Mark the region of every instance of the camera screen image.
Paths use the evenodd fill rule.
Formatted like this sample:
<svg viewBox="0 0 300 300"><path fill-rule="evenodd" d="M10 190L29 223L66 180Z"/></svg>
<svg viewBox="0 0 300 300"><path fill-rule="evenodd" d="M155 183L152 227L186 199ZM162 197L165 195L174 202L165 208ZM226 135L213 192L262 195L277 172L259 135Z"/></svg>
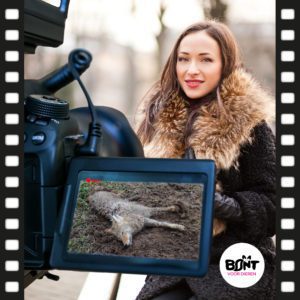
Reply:
<svg viewBox="0 0 300 300"><path fill-rule="evenodd" d="M181 175L174 173L166 178L166 174L152 173L110 172L86 172L80 176L77 185L76 203L66 251L71 254L95 254L150 258L184 260L199 260L202 202L204 185L199 182L199 175L195 174L186 178Z"/></svg>

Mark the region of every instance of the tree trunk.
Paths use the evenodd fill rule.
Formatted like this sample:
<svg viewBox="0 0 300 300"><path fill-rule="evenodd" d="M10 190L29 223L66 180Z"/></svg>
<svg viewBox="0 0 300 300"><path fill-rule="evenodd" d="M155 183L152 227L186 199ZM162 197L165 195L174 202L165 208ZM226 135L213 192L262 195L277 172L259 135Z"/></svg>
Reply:
<svg viewBox="0 0 300 300"><path fill-rule="evenodd" d="M227 23L227 12L228 4L223 1L225 0L201 0L203 7L205 18L206 19L216 19L224 23Z"/></svg>

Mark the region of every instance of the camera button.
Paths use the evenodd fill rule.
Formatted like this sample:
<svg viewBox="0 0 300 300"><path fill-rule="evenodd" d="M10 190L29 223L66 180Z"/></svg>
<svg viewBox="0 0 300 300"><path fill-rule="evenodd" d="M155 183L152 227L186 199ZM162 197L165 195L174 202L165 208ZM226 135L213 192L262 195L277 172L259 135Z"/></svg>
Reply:
<svg viewBox="0 0 300 300"><path fill-rule="evenodd" d="M39 132L35 133L32 137L32 143L35 145L39 145L43 144L46 138L46 135L42 132Z"/></svg>
<svg viewBox="0 0 300 300"><path fill-rule="evenodd" d="M48 121L47 120L43 120L39 119L35 121L35 124L38 125L43 126L47 126L48 125Z"/></svg>
<svg viewBox="0 0 300 300"><path fill-rule="evenodd" d="M37 117L34 115L28 115L26 118L28 122L33 123L36 121Z"/></svg>

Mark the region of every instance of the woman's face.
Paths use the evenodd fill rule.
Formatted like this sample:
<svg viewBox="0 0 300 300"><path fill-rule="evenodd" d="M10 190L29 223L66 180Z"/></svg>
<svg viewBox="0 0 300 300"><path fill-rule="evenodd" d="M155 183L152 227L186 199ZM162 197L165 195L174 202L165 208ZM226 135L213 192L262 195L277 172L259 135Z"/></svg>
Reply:
<svg viewBox="0 0 300 300"><path fill-rule="evenodd" d="M222 70L222 63L221 52L217 42L204 31L199 31L194 33L189 34L182 39L178 49L176 68L177 79L186 96L192 99L200 98L208 94L216 88L221 78Z"/></svg>

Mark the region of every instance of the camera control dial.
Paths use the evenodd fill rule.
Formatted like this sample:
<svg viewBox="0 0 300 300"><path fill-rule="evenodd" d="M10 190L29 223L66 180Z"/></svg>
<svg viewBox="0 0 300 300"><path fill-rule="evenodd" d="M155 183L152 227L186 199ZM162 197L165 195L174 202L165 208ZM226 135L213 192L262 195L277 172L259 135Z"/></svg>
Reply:
<svg viewBox="0 0 300 300"><path fill-rule="evenodd" d="M60 99L53 96L47 95L31 95L26 98L26 109L29 114L53 119L67 119L69 115L69 103L65 100Z"/></svg>

